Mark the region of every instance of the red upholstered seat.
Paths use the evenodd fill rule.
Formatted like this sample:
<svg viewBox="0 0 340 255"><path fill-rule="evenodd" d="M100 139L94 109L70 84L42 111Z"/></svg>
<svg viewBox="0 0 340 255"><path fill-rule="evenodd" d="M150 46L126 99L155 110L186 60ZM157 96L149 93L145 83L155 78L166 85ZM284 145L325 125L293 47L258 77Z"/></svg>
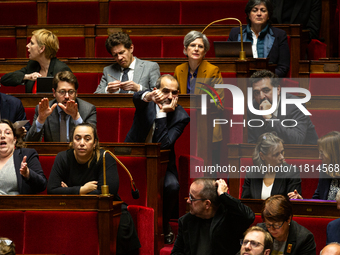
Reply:
<svg viewBox="0 0 340 255"><path fill-rule="evenodd" d="M246 15L244 11L246 5L248 1L243 0L233 1L181 1L181 24L208 24L216 20L225 18L232 17L240 19L243 24L246 24ZM226 21L223 23L217 23L220 24L240 24L236 21Z"/></svg>
<svg viewBox="0 0 340 255"><path fill-rule="evenodd" d="M139 58L159 58L161 57L162 47L162 37L160 36L130 36L131 39L134 46L134 50L133 55ZM98 57L113 57L107 51L105 46L105 42L108 37L106 35L105 37L101 36L96 38L95 49L95 56Z"/></svg>
<svg viewBox="0 0 340 255"><path fill-rule="evenodd" d="M119 189L118 193L122 200L129 205L133 205L146 206L147 204L147 165L145 157L124 157L120 156L118 158L126 167L130 172L135 182L136 186L139 191L140 195L140 199L133 199L131 192L130 180L128 175L118 162L117 165L119 176Z"/></svg>
<svg viewBox="0 0 340 255"><path fill-rule="evenodd" d="M106 49L105 43L108 36L99 36L95 38L95 57L100 58L112 58L112 55L108 53L108 51Z"/></svg>
<svg viewBox="0 0 340 255"><path fill-rule="evenodd" d="M315 127L316 132L319 138L332 131L339 131L340 129L339 125L340 111L338 110L309 110L311 114L310 118Z"/></svg>
<svg viewBox="0 0 340 255"><path fill-rule="evenodd" d="M26 115L26 119L29 120L30 124L32 125L35 113L35 107L26 107L25 110Z"/></svg>
<svg viewBox="0 0 340 255"><path fill-rule="evenodd" d="M57 57L59 58L64 57L64 58L77 57L85 57L86 55L85 37L58 37L59 41L59 49L57 53Z"/></svg>
<svg viewBox="0 0 340 255"><path fill-rule="evenodd" d="M42 167L44 173L48 181L54 162L56 156L39 156L39 160ZM40 193L44 194L47 194L47 189L46 189L42 192Z"/></svg>
<svg viewBox="0 0 340 255"><path fill-rule="evenodd" d="M0 88L0 92L5 94L10 93L10 94L17 93L25 93L25 86L23 85L19 85L14 87L10 86L5 86L1 85ZM3 73L1 73L0 76L1 77L5 74Z"/></svg>
<svg viewBox="0 0 340 255"><path fill-rule="evenodd" d="M23 227L25 219L24 214L24 212L18 211L1 211L0 214L0 236L2 237L6 237L10 239L14 242L16 247L15 248L17 254L22 254L23 252L23 242L24 238L25 230Z"/></svg>
<svg viewBox="0 0 340 255"><path fill-rule="evenodd" d="M16 58L17 56L16 38L14 37L0 37L0 57L3 58ZM0 3L0 7L1 9L1 5Z"/></svg>
<svg viewBox="0 0 340 255"><path fill-rule="evenodd" d="M119 125L118 136L118 142L124 142L126 136L131 127L132 127L134 115L135 113L135 108L120 108L119 111L119 117L118 121Z"/></svg>
<svg viewBox="0 0 340 255"><path fill-rule="evenodd" d="M183 43L184 37L182 36L164 36L163 39L163 43L162 56L165 58L186 58L186 57L183 52L183 47L184 49Z"/></svg>
<svg viewBox="0 0 340 255"><path fill-rule="evenodd" d="M104 142L118 142L118 132L120 123L118 120L119 113L119 109L117 108L97 108L97 127L98 131L99 141Z"/></svg>
<svg viewBox="0 0 340 255"><path fill-rule="evenodd" d="M103 73L74 73L77 78L79 85L79 87L77 91L78 95L80 93L87 93L91 94L94 93L100 81L102 74Z"/></svg>
<svg viewBox="0 0 340 255"><path fill-rule="evenodd" d="M153 255L154 253L154 211L152 208L140 206L131 205L127 207L133 219L138 235L141 244L141 248L139 250L139 254L142 255Z"/></svg>
<svg viewBox="0 0 340 255"><path fill-rule="evenodd" d="M80 2L48 2L47 19L47 24L99 24L100 20L99 19L99 1L84 1ZM21 24L26 24L25 22Z"/></svg>
<svg viewBox="0 0 340 255"><path fill-rule="evenodd" d="M310 43L309 43L307 47L308 53L308 59L311 60L319 60L319 58L326 58L327 56L327 45L324 43L316 39L312 39Z"/></svg>
<svg viewBox="0 0 340 255"><path fill-rule="evenodd" d="M99 255L99 245L97 225L97 212L79 212L37 211L25 211L25 222L24 229L25 233L23 254L62 254L77 255L81 254L94 255Z"/></svg>
<svg viewBox="0 0 340 255"><path fill-rule="evenodd" d="M310 74L309 85L309 89L311 93L312 97L314 95L340 95L340 89L339 82L340 74L336 73L312 73Z"/></svg>
<svg viewBox="0 0 340 255"><path fill-rule="evenodd" d="M109 10L109 24L179 24L180 20L180 2L174 1L110 1Z"/></svg>
<svg viewBox="0 0 340 255"><path fill-rule="evenodd" d="M0 24L3 25L33 25L37 24L37 5L36 1L28 2L24 2L16 3L18 2L6 3L4 0L0 5L1 14L0 17Z"/></svg>

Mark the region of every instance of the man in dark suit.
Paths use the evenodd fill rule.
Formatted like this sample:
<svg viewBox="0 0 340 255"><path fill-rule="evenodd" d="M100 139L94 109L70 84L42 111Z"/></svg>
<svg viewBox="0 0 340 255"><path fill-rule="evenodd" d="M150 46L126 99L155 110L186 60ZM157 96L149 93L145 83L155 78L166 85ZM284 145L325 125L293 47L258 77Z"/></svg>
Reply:
<svg viewBox="0 0 340 255"><path fill-rule="evenodd" d="M253 106L256 110L268 110L272 108L273 100L273 88L277 86L277 107L273 113L271 114L260 116L254 114L248 109L247 115L248 121L255 119L260 120L264 123L262 126L258 122L255 127L255 121L251 123L253 125L248 125L248 143L256 143L259 136L264 133L275 131L278 137L280 137L287 144L317 144L318 137L309 116L305 115L296 105L291 104L287 104L286 111L286 115L282 115L282 112L280 100L280 86L278 77L273 73L267 70L261 70L254 73L250 78L250 85L252 86L254 95ZM299 99L295 95L287 94L286 99ZM285 126L281 125L283 120L285 120Z"/></svg>
<svg viewBox="0 0 340 255"><path fill-rule="evenodd" d="M145 61L137 58L133 56L134 46L128 34L122 32L118 32L110 35L106 41L106 49L113 57L116 63L104 68L103 75L99 85L94 93L133 93L138 91L151 90L155 87L156 82L160 75L159 65L155 62Z"/></svg>
<svg viewBox="0 0 340 255"><path fill-rule="evenodd" d="M247 206L242 204L240 200L234 198L227 193L228 187L225 181L221 179L216 181L212 179L204 178L196 179L191 185L187 202L190 206L190 212L179 219L179 226L178 235L171 254L176 255L209 254L213 255L217 254L234 255L240 250L240 240L244 231L253 223L255 216L252 210Z"/></svg>
<svg viewBox="0 0 340 255"><path fill-rule="evenodd" d="M39 141L44 137L44 142L68 142L72 140L71 133L72 129L77 125L83 122L91 123L95 125L97 121L96 116L96 110L95 106L83 100L77 98L78 81L75 75L67 70L56 74L53 81L53 94L55 99L50 101L46 98L43 98L40 103L36 106L34 119L32 126L26 136L26 141Z"/></svg>
<svg viewBox="0 0 340 255"><path fill-rule="evenodd" d="M326 244L335 243L333 242L340 243L340 218L337 219L332 221L328 223L327 228L327 239ZM340 189L337 193L335 200L336 200L337 204L337 209L340 210ZM340 252L340 249L339 250Z"/></svg>
<svg viewBox="0 0 340 255"><path fill-rule="evenodd" d="M148 142L161 143L161 149L170 149L169 161L164 181L163 204L163 226L165 237L165 243L173 243L174 236L169 227L169 222L173 208L175 209L179 190L178 175L176 165L176 158L174 148L175 143L182 133L185 127L189 123L190 118L184 109L179 105L177 105L179 92L177 80L172 76L167 74L159 78L156 83L156 88L152 91L140 91L133 94L133 101L136 108L133 124L126 137L124 142Z"/></svg>
<svg viewBox="0 0 340 255"><path fill-rule="evenodd" d="M2 119L6 119L14 123L21 120L26 120L26 116L24 107L19 99L12 96L1 93L0 94L0 118ZM30 128L31 126L29 122L25 125L25 126L16 130L18 136L19 135L25 136L27 132Z"/></svg>
<svg viewBox="0 0 340 255"><path fill-rule="evenodd" d="M298 0L300 1L292 0L272 0L274 11L272 21L273 19L273 23L280 24L301 24L303 28L309 30L310 39L319 39L319 32L321 24L322 9L322 5L321 0Z"/></svg>

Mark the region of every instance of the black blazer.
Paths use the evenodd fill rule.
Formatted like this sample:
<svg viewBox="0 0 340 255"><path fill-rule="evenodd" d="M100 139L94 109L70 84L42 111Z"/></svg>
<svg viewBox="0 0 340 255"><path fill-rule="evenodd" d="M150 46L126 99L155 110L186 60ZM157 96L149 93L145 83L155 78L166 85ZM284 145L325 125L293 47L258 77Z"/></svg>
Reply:
<svg viewBox="0 0 340 255"><path fill-rule="evenodd" d="M316 255L316 245L313 234L307 229L296 222L292 220L290 224L288 237L284 251L284 254L289 255ZM266 230L265 223L259 223L257 225ZM291 246L291 250L292 251L288 252L287 251L288 244L290 248Z"/></svg>
<svg viewBox="0 0 340 255"><path fill-rule="evenodd" d="M322 9L322 5L321 0L300 0L296 1L290 18L289 24L301 24L304 29L310 30L310 39L319 39L319 32L321 24ZM273 23L278 24L282 24L283 0L272 0L274 11L272 19Z"/></svg>
<svg viewBox="0 0 340 255"><path fill-rule="evenodd" d="M318 137L313 124L311 121L309 116L304 115L299 108L292 104L287 104L286 115L281 115L281 102L279 105L277 117L275 117L281 121L273 121L273 128L271 124L265 125L261 127L252 127L248 126L248 143L256 143L259 136L264 133L269 132L275 131L277 134L277 136L284 140L285 144L317 144ZM281 122L286 119L292 119L296 121L297 125L293 127L284 128L281 124ZM251 113L248 108L247 115L248 120L255 119L263 119L263 117ZM293 99L298 97L287 93L286 96L287 99ZM253 105L255 109L259 109L259 104L253 99ZM293 126L295 122L287 121L286 121L284 125Z"/></svg>
<svg viewBox="0 0 340 255"><path fill-rule="evenodd" d="M28 65L20 70L10 73L8 73L1 77L1 84L5 86L15 86L20 85L23 83L23 79L25 75L26 74L30 74L34 72L39 72L41 68L39 63L37 61L31 60L26 64ZM56 58L52 58L49 67L48 71L47 76L54 77L54 75L61 71L71 71L71 69L64 63L60 61ZM26 93L32 93L32 89L36 81L24 80L25 88Z"/></svg>
<svg viewBox="0 0 340 255"><path fill-rule="evenodd" d="M0 101L1 119L6 119L14 123L17 121L22 120L26 120L26 117L25 110L21 102L18 98L8 95L1 93L0 94ZM31 126L29 122L25 125L25 127L27 131L29 130Z"/></svg>
<svg viewBox="0 0 340 255"><path fill-rule="evenodd" d="M33 194L41 192L45 190L47 185L47 180L45 176L40 163L38 154L35 149L24 148L20 149L16 149L13 155L14 159L14 163L17 179L19 194ZM30 171L30 177L27 181L20 173L21 163L24 156L27 156L26 162L28 167Z"/></svg>
<svg viewBox="0 0 340 255"><path fill-rule="evenodd" d="M332 178L328 175L325 173L321 172L319 176L319 180L317 188L312 198L312 199L316 199L327 200L330 187L332 180Z"/></svg>
<svg viewBox="0 0 340 255"><path fill-rule="evenodd" d="M232 197L226 193L225 193L220 196L221 204L212 220L209 233L205 234L210 235L211 245L211 254L235 255L240 249L240 243L239 239L243 237L243 232L251 225L255 218L253 211L247 206L241 203L241 201ZM178 235L173 248L171 255L192 255L197 254L197 249L200 233L200 226L204 220L194 215L188 213L179 219L179 226Z"/></svg>
<svg viewBox="0 0 340 255"><path fill-rule="evenodd" d="M269 58L269 62L278 65L275 69L275 73L280 77L286 77L290 67L290 52L286 32L283 30L270 26L268 32L275 38L270 51L267 57ZM240 33L239 26L231 29L229 36L228 41L239 41L238 37ZM247 38L245 31L246 25L243 28L244 42Z"/></svg>
<svg viewBox="0 0 340 255"><path fill-rule="evenodd" d="M153 102L146 102L141 99L142 94L147 91L134 92L133 100L136 110L132 126L125 139L125 142L135 142L144 143L153 124L155 121L155 129L152 141L154 143L161 143L161 149L170 149L169 161L167 169L171 171L178 178L176 163L176 158L174 149L174 145L177 139L179 138L187 124L190 122L190 118L184 109L179 104L176 108L175 111L168 113L166 118L156 119L156 104Z"/></svg>
<svg viewBox="0 0 340 255"><path fill-rule="evenodd" d="M291 168L291 172L286 173L280 172L277 173L272 188L271 195L275 195L280 194L286 196L289 192L293 192L295 189L303 196L301 193L301 182L300 175L297 168L294 173L294 167L286 163L282 164L285 167ZM261 195L263 182L263 175L260 173L247 173L243 186L242 197L243 198L261 199Z"/></svg>

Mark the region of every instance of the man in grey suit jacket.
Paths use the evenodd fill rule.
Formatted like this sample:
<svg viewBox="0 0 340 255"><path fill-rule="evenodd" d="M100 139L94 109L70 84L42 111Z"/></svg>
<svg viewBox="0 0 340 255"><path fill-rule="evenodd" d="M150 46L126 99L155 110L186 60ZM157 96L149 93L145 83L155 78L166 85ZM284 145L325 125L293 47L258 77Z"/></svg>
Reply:
<svg viewBox="0 0 340 255"><path fill-rule="evenodd" d="M46 98L43 98L40 103L36 106L33 124L26 136L26 141L40 141L44 136L44 141L49 142L68 142L72 140L71 133L73 127L83 122L91 123L95 125L97 121L96 116L96 110L95 106L83 100L75 98L77 97L78 82L77 79L73 73L68 71L64 71L56 74L53 81L53 94L55 99L50 101ZM61 128L65 129L65 132L60 132ZM59 123L64 123L64 127Z"/></svg>
<svg viewBox="0 0 340 255"><path fill-rule="evenodd" d="M132 93L149 89L152 90L155 86L157 80L160 76L160 72L158 64L156 62L144 61L133 56L134 45L133 45L129 35L122 32L118 32L110 35L106 41L106 49L113 57L116 63L104 68L103 75L99 85L94 93Z"/></svg>

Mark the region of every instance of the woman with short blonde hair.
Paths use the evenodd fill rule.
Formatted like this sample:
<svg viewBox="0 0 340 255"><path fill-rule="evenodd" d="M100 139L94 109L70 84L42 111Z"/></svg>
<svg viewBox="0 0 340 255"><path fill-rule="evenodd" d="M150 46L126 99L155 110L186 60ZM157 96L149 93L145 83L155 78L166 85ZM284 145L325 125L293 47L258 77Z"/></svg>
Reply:
<svg viewBox="0 0 340 255"><path fill-rule="evenodd" d="M59 41L56 35L50 31L45 29L40 29L32 32L32 36L29 43L26 46L28 50L30 60L25 67L20 70L10 73L6 74L1 77L1 84L5 86L15 86L25 84L25 89L26 93L36 93L36 82L38 77L52 77L59 72L64 71L71 71L71 69L64 63L60 61L55 57L59 49Z"/></svg>

